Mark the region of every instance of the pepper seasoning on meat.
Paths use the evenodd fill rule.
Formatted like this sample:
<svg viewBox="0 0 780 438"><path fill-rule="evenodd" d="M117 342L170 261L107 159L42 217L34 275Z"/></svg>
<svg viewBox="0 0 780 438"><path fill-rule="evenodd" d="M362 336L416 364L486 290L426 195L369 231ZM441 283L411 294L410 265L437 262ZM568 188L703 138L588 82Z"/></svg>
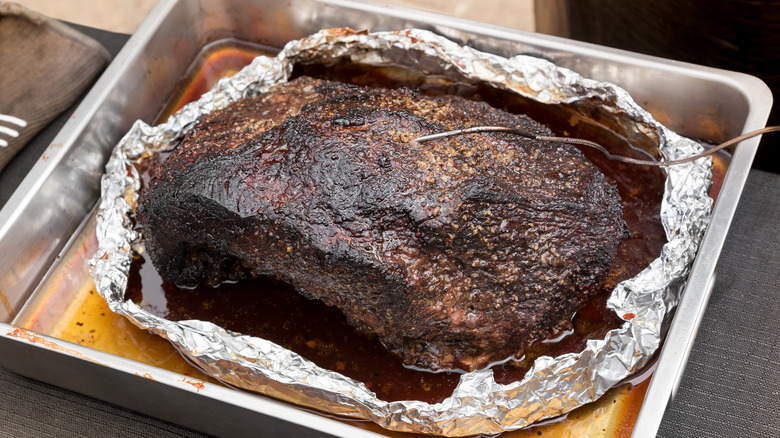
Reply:
<svg viewBox="0 0 780 438"><path fill-rule="evenodd" d="M175 151L158 168L140 198L138 211L147 250L161 277L181 285L212 284L269 274L292 284L301 294L338 307L357 330L377 338L408 365L435 370L459 368L470 371L513 356L520 357L527 345L568 324L572 316L595 293L607 275L625 230L618 192L574 145L551 144L499 133L466 135L422 143L413 141L419 136L476 125L514 126L539 135L550 135L548 128L528 118L454 96L426 97L413 91L374 89L302 77L255 98L242 100L202 117Z"/></svg>

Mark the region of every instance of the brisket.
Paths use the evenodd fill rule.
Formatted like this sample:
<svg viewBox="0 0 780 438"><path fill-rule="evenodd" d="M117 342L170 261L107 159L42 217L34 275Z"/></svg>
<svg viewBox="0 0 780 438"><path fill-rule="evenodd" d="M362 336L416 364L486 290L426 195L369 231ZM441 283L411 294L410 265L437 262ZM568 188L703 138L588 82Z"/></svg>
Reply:
<svg viewBox="0 0 780 438"><path fill-rule="evenodd" d="M617 189L574 146L535 141L505 133L466 134L417 144L415 137L475 125L511 126L541 135L552 135L546 127L525 116L506 113L482 103L451 96L428 97L409 90L372 89L304 77L276 87L264 95L239 101L200 118L175 151L158 167L140 197L138 210L147 252L162 278L180 285L215 284L268 274L292 284L301 294L339 308L353 327L379 340L407 364L430 369L476 369L512 356L520 356L529 344L569 325L572 315L590 299L605 279L626 230Z"/></svg>

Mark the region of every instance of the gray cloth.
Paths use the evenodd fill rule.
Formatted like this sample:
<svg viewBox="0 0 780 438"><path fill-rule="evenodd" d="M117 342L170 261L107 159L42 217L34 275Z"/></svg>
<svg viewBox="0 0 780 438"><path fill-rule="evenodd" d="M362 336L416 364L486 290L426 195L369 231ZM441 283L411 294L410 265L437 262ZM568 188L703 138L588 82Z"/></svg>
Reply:
<svg viewBox="0 0 780 438"><path fill-rule="evenodd" d="M109 52L95 40L58 21L53 20L13 3L0 2L0 115L9 116L23 120L22 124L0 118L0 127L7 129L0 132L0 170L42 129L77 100L109 62L110 58Z"/></svg>
<svg viewBox="0 0 780 438"><path fill-rule="evenodd" d="M665 414L658 437L760 437L775 438L780 436L780 326L777 319L780 314L780 175L752 170L729 233L716 273L716 283L677 395ZM777 136L765 136L763 147L779 147L780 141Z"/></svg>
<svg viewBox="0 0 780 438"><path fill-rule="evenodd" d="M11 437L74 437L93 438L116 437L205 437L205 435L153 418L138 414L104 402L14 374L0 368L0 438Z"/></svg>

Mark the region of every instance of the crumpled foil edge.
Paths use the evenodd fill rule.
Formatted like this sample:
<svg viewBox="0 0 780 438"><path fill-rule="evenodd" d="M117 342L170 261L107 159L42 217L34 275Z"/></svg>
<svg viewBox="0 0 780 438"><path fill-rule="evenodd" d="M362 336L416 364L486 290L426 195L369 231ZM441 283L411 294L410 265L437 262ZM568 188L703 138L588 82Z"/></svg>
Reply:
<svg viewBox="0 0 780 438"><path fill-rule="evenodd" d="M666 159L677 159L700 152L702 146L667 129L634 102L626 91L612 84L592 80L538 58L518 56L509 59L464 47L428 31L415 29L376 33L358 32L347 29L329 29L287 44L275 58L259 57L233 77L220 80L213 89L169 118L168 122L152 127L138 120L115 147L103 177L97 229L99 248L90 263L96 288L112 310L129 318L133 323L168 339L189 359L211 375L227 383L339 415L371 420L387 429L450 436L492 434L518 429L596 400L610 388L645 365L661 343L663 321L676 304L710 215L712 202L708 195L712 165L710 158L668 168L661 217L668 239L660 256L635 277L617 285L607 303L626 322L599 340L589 340L585 351L555 357L539 357L523 380L506 385L495 383L491 369L464 374L452 395L440 403L432 404L414 400L391 402L380 400L362 383L318 366L296 354L264 339L234 334L206 321L174 322L155 316L124 297L128 273L139 238L131 220L141 182L134 161L174 147L199 116L233 101L263 93L273 85L287 80L295 63L309 61L327 62L348 56L352 62L374 65L405 64L432 74L442 74L453 80L482 81L545 103L576 104L597 99L619 126L653 138Z"/></svg>

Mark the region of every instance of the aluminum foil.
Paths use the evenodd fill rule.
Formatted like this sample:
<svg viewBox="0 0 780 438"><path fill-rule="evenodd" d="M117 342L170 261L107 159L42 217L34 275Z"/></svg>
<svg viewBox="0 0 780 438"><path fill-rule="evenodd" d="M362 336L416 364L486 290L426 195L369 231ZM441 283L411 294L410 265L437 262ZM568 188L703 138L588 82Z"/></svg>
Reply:
<svg viewBox="0 0 780 438"><path fill-rule="evenodd" d="M124 297L133 251L142 250L142 238L133 229L132 217L140 185L134 162L172 148L200 116L236 100L266 92L273 85L287 80L295 63L309 61L325 63L346 57L353 62L372 65L401 65L462 82L482 81L541 102L553 104L592 116L595 108L602 122L614 127L639 144L656 146L665 159L678 159L700 152L700 145L663 127L633 101L626 91L612 84L594 81L535 57L517 56L509 59L464 47L428 31L414 29L380 33L358 32L347 29L330 29L290 43L275 57L259 57L236 75L222 80L210 91L172 116L167 122L152 128L139 120L115 147L103 178L97 230L99 249L90 262L96 287L114 312L127 316L136 324L166 338L194 363L226 383L338 415L371 420L388 429L451 436L498 433L521 428L543 419L557 416L596 399L647 363L661 341L664 319L675 306L709 218L712 202L708 195L712 164L710 158L668 168L661 214L668 240L660 256L637 276L616 286L607 304L626 320L620 328L610 331L603 339L589 341L584 352L538 358L523 380L506 385L496 383L490 369L463 374L453 394L441 403L432 404L415 400L391 402L380 400L362 383L317 365L267 340L234 334L208 322L195 320L174 322L155 316Z"/></svg>

